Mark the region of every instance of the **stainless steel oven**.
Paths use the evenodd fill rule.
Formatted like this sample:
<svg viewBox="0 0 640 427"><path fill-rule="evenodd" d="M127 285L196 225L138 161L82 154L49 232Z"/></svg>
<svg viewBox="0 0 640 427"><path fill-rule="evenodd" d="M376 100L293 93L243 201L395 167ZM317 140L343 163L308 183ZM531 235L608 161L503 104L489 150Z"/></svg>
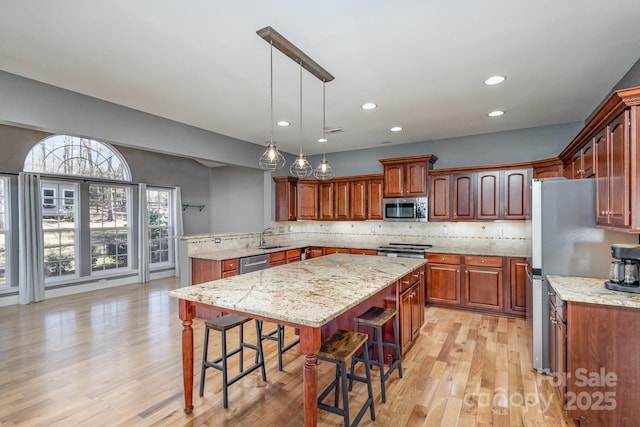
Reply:
<svg viewBox="0 0 640 427"><path fill-rule="evenodd" d="M425 197L415 197L413 198L387 198L383 199L383 218L386 221L401 222L427 222L427 205L428 199Z"/></svg>

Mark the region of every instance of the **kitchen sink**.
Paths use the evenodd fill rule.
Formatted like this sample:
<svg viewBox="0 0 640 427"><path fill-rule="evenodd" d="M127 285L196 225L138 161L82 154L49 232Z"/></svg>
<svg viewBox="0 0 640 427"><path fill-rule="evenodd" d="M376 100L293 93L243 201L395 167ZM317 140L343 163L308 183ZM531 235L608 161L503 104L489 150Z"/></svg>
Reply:
<svg viewBox="0 0 640 427"><path fill-rule="evenodd" d="M271 249L275 249L285 247L281 245L270 245L268 246L259 246L258 249L268 250Z"/></svg>

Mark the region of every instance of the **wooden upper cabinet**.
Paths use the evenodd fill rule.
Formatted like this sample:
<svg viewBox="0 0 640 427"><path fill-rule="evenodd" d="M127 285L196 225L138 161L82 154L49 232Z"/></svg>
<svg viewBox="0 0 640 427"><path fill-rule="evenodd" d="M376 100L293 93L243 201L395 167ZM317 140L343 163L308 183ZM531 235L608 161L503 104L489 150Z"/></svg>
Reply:
<svg viewBox="0 0 640 427"><path fill-rule="evenodd" d="M368 182L364 179L359 181L354 181L350 183L350 218L356 220L363 220L367 219L367 206Z"/></svg>
<svg viewBox="0 0 640 427"><path fill-rule="evenodd" d="M533 178L538 179L544 178L563 177L563 162L557 157L539 160L532 163L533 171Z"/></svg>
<svg viewBox="0 0 640 427"><path fill-rule="evenodd" d="M474 174L468 173L470 174L457 174L453 175L452 183L453 198L452 196L453 204L452 219L459 220L470 220L474 219Z"/></svg>
<svg viewBox="0 0 640 427"><path fill-rule="evenodd" d="M405 181L405 169L403 164L396 164L392 165L384 166L384 197L402 197L406 194L404 193Z"/></svg>
<svg viewBox="0 0 640 427"><path fill-rule="evenodd" d="M573 156L570 164L571 168L564 176L570 179L580 179L593 177L594 173L594 142L590 141L580 150Z"/></svg>
<svg viewBox="0 0 640 427"><path fill-rule="evenodd" d="M416 156L378 160L384 165L384 197L409 197L426 196L428 193L428 172L438 157L431 155L422 155Z"/></svg>
<svg viewBox="0 0 640 427"><path fill-rule="evenodd" d="M523 170L504 170L504 177L503 191L504 211L503 219L508 220L517 220L529 218L530 214L529 199L530 201L529 171L525 169Z"/></svg>
<svg viewBox="0 0 640 427"><path fill-rule="evenodd" d="M318 184L315 180L309 179L310 180L300 179L297 185L297 195L298 199L297 204L297 220L318 220Z"/></svg>
<svg viewBox="0 0 640 427"><path fill-rule="evenodd" d="M338 220L346 220L350 219L350 183L345 181L340 181L335 183L335 191L334 214L334 218Z"/></svg>
<svg viewBox="0 0 640 427"><path fill-rule="evenodd" d="M296 202L297 182L297 178L285 176L280 177L274 177L273 179L275 183L275 221L296 221Z"/></svg>
<svg viewBox="0 0 640 427"><path fill-rule="evenodd" d="M596 222L601 225L609 225L609 218L608 214L609 210L609 150L607 138L607 129L604 129L596 135L593 143L595 156L596 192Z"/></svg>
<svg viewBox="0 0 640 427"><path fill-rule="evenodd" d="M442 220L449 220L450 216L449 212L450 206L450 175L435 175L430 178L431 187L430 192L429 215L429 219L433 221Z"/></svg>
<svg viewBox="0 0 640 427"><path fill-rule="evenodd" d="M318 184L319 190L319 213L318 218L321 220L330 220L334 219L334 211L335 213L334 204L335 197L334 194L335 184L332 182L322 182Z"/></svg>
<svg viewBox="0 0 640 427"><path fill-rule="evenodd" d="M379 220L383 219L382 207L383 203L383 193L384 181L381 177L380 179L370 179L367 183L368 187L367 198L367 219L375 220Z"/></svg>
<svg viewBox="0 0 640 427"><path fill-rule="evenodd" d="M427 187L427 162L410 162L405 165L406 171L406 184L405 195L410 197L419 196L426 196L428 192Z"/></svg>
<svg viewBox="0 0 640 427"><path fill-rule="evenodd" d="M500 195L499 186L499 180L500 174L496 171L490 171L486 172L481 172L477 174L477 219L492 220L500 219L499 202Z"/></svg>
<svg viewBox="0 0 640 427"><path fill-rule="evenodd" d="M628 125L629 121L628 112L626 111L612 121L608 128L609 149L610 183L609 187L610 195L609 213L611 225L617 227L628 227L630 223L629 205L630 191L630 179L629 170L630 166L629 149L629 129Z"/></svg>

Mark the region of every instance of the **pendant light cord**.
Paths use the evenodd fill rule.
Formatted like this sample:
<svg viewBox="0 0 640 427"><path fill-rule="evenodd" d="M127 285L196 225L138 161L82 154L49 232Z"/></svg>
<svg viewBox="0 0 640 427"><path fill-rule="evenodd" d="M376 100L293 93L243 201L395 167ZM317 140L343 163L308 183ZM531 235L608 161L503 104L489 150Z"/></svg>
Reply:
<svg viewBox="0 0 640 427"><path fill-rule="evenodd" d="M323 80L323 116L322 127L323 149L323 161L326 160L325 154L326 152L326 145L325 147L326 141L326 97L325 92L326 94L325 86L326 82L327 81Z"/></svg>
<svg viewBox="0 0 640 427"><path fill-rule="evenodd" d="M301 59L299 63L300 65L300 158L302 158L303 154L303 140L302 119L302 107L303 103L302 96L302 88L303 68L303 64Z"/></svg>
<svg viewBox="0 0 640 427"><path fill-rule="evenodd" d="M271 47L270 50L270 144L273 144L273 124L274 120L273 105L273 39L270 42Z"/></svg>

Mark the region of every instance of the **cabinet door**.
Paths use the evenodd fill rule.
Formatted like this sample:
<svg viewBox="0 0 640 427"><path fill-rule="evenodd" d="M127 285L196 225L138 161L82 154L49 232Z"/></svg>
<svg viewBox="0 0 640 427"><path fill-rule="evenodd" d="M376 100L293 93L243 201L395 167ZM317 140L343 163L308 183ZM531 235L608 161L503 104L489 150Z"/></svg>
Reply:
<svg viewBox="0 0 640 427"><path fill-rule="evenodd" d="M572 165L571 170L572 172L571 179L578 179L582 178L583 174L583 164L582 153L580 150L579 152L575 154L571 161Z"/></svg>
<svg viewBox="0 0 640 427"><path fill-rule="evenodd" d="M411 333L412 341L416 339L419 334L420 329L422 324L422 314L424 310L424 304L421 304L420 297L420 281L414 285L410 288L411 300Z"/></svg>
<svg viewBox="0 0 640 427"><path fill-rule="evenodd" d="M408 348L412 341L412 331L411 327L412 315L412 304L411 291L408 290L400 295L400 311L399 315L400 327L400 343L402 354Z"/></svg>
<svg viewBox="0 0 640 427"><path fill-rule="evenodd" d="M596 197L596 222L600 225L605 225L609 224L609 184L609 155L606 128L595 136L593 144L594 145L595 161Z"/></svg>
<svg viewBox="0 0 640 427"><path fill-rule="evenodd" d="M548 303L549 321L549 355L550 369L552 373L559 373L558 367L557 350L557 322L555 309L555 305L553 304L553 300L555 300L555 296L551 297L550 295Z"/></svg>
<svg viewBox="0 0 640 427"><path fill-rule="evenodd" d="M508 220L528 219L530 215L529 202L529 171L525 169L523 170L506 170L504 173L504 185L503 189L504 211L503 219Z"/></svg>
<svg viewBox="0 0 640 427"><path fill-rule="evenodd" d="M383 179L372 179L368 181L367 213L367 219L379 219L379 220L383 218L382 212L383 186Z"/></svg>
<svg viewBox="0 0 640 427"><path fill-rule="evenodd" d="M367 181L364 180L360 181L355 181L350 183L350 218L354 220L363 220L367 219Z"/></svg>
<svg viewBox="0 0 640 427"><path fill-rule="evenodd" d="M427 166L426 162L410 162L406 164L406 188L405 194L408 196L427 196Z"/></svg>
<svg viewBox="0 0 640 427"><path fill-rule="evenodd" d="M502 269L475 267L467 266L464 275L465 277L464 282L466 305L470 307L474 307L501 311L503 307L503 287Z"/></svg>
<svg viewBox="0 0 640 427"><path fill-rule="evenodd" d="M505 311L506 311L516 314L525 314L527 307L527 284L528 280L527 271L527 260L524 258L507 258L507 265L509 270L508 281L506 285L508 289L506 289L508 298L505 305Z"/></svg>
<svg viewBox="0 0 640 427"><path fill-rule="evenodd" d="M426 299L428 302L460 305L460 267L456 265L434 264L429 263L427 266L427 273L426 286L427 292Z"/></svg>
<svg viewBox="0 0 640 427"><path fill-rule="evenodd" d="M334 183L324 182L319 184L320 205L319 212L319 220L330 220L334 219Z"/></svg>
<svg viewBox="0 0 640 427"><path fill-rule="evenodd" d="M400 197L404 196L405 174L405 169L403 164L396 164L392 165L384 165L384 197Z"/></svg>
<svg viewBox="0 0 640 427"><path fill-rule="evenodd" d="M470 220L474 219L474 193L473 174L457 174L453 176L453 214L452 218L458 220Z"/></svg>
<svg viewBox="0 0 640 427"><path fill-rule="evenodd" d="M275 184L275 221L294 221L297 219L296 214L296 189L297 183L295 178L285 177L274 178Z"/></svg>
<svg viewBox="0 0 640 427"><path fill-rule="evenodd" d="M629 205L630 194L629 183L630 179L629 168L629 139L627 123L628 123L628 112L626 111L621 114L609 125L610 185L610 203L609 216L611 225L621 227L628 227L630 222Z"/></svg>
<svg viewBox="0 0 640 427"><path fill-rule="evenodd" d="M442 220L449 220L450 198L450 175L437 175L430 178L431 185L429 209L430 209L429 215L429 219L433 221Z"/></svg>
<svg viewBox="0 0 640 427"><path fill-rule="evenodd" d="M317 183L305 182L301 182L299 181L297 186L298 202L297 216L299 220L318 220L318 187Z"/></svg>
<svg viewBox="0 0 640 427"><path fill-rule="evenodd" d="M593 141L590 141L582 150L582 178L591 178L594 174L594 156Z"/></svg>
<svg viewBox="0 0 640 427"><path fill-rule="evenodd" d="M350 182L335 182L335 193L334 214L334 218L340 220L346 220L350 219Z"/></svg>
<svg viewBox="0 0 640 427"><path fill-rule="evenodd" d="M500 219L499 210L499 177L500 173L497 171L492 172L487 172L477 173L477 219Z"/></svg>

